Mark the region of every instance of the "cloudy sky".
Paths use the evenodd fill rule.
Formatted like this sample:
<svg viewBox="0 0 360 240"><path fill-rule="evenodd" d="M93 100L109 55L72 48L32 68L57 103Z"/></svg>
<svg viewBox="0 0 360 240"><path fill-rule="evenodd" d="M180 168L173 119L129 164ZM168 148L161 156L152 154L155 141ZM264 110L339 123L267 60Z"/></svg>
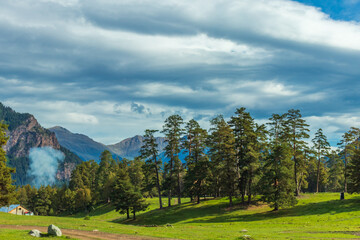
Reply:
<svg viewBox="0 0 360 240"><path fill-rule="evenodd" d="M165 117L175 113L181 114L187 120L194 118L205 127L209 126L208 120L220 113L227 117L231 116L237 107L246 107L259 122L265 122L272 113L283 113L292 108L300 109L313 131L322 126L334 146L343 132L351 126L360 127L360 0L307 0L301 1L277 0L106 0L99 1L87 0L0 0L0 101L20 112L31 112L45 128L60 125L74 132L83 133L103 143L110 144L142 132L147 128L161 129Z"/></svg>

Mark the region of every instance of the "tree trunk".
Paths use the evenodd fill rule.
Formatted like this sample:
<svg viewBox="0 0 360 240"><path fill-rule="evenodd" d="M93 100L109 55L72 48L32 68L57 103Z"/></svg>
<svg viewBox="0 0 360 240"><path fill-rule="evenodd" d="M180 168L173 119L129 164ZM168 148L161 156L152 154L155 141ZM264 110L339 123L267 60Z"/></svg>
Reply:
<svg viewBox="0 0 360 240"><path fill-rule="evenodd" d="M157 159L155 155L155 162L154 166L155 164L156 178L156 183L158 192L159 202L160 209L164 208L163 207L162 205L161 192L160 185L159 176L157 164Z"/></svg>
<svg viewBox="0 0 360 240"><path fill-rule="evenodd" d="M171 207L171 201L172 195L171 197L172 191L172 181L173 183L172 179L173 165L173 160L171 157L170 162L170 181L168 195L168 206Z"/></svg>
<svg viewBox="0 0 360 240"><path fill-rule="evenodd" d="M296 189L295 196L299 196L300 193L299 192L298 182L297 169L297 161L295 156L294 158L294 173L295 183Z"/></svg>
<svg viewBox="0 0 360 240"><path fill-rule="evenodd" d="M137 219L136 218L135 209L133 212L133 220Z"/></svg>
<svg viewBox="0 0 360 240"><path fill-rule="evenodd" d="M171 207L171 189L169 189L168 194L168 207Z"/></svg>
<svg viewBox="0 0 360 240"><path fill-rule="evenodd" d="M127 208L127 219L130 219L129 208Z"/></svg>
<svg viewBox="0 0 360 240"><path fill-rule="evenodd" d="M245 176L244 178L245 172L241 175L240 180L240 190L241 194L242 204L245 204L245 193L246 195L245 191L246 193L245 187L246 189Z"/></svg>
<svg viewBox="0 0 360 240"><path fill-rule="evenodd" d="M230 192L229 199L229 207L232 207L233 205L232 199L232 195Z"/></svg>
<svg viewBox="0 0 360 240"><path fill-rule="evenodd" d="M274 210L274 211L278 211L279 209L278 203L276 202L275 201Z"/></svg>
<svg viewBox="0 0 360 240"><path fill-rule="evenodd" d="M178 204L181 204L181 185L180 174L180 170L181 170L180 166L179 166L177 178L179 179L177 179L178 181Z"/></svg>
<svg viewBox="0 0 360 240"><path fill-rule="evenodd" d="M344 165L345 163L344 168L344 191L346 194L347 190L347 161L346 150L346 146L345 144L344 155Z"/></svg>
<svg viewBox="0 0 360 240"><path fill-rule="evenodd" d="M320 170L320 155L319 157L317 167L317 180L316 193L320 192L319 191L319 184Z"/></svg>
<svg viewBox="0 0 360 240"><path fill-rule="evenodd" d="M198 185L197 194L197 199L198 197L197 201L197 204L200 204L201 188L201 180L197 181L199 182Z"/></svg>
<svg viewBox="0 0 360 240"><path fill-rule="evenodd" d="M252 181L252 177L250 176L249 180L248 191L248 204L252 203L251 202L252 193L251 190Z"/></svg>
<svg viewBox="0 0 360 240"><path fill-rule="evenodd" d="M295 183L296 189L295 196L299 196L300 194L298 180L297 171L297 167L298 163L297 165L296 152L296 147L295 143L296 139L294 138L293 146L294 166L294 173ZM295 135L295 128L294 130L294 137Z"/></svg>

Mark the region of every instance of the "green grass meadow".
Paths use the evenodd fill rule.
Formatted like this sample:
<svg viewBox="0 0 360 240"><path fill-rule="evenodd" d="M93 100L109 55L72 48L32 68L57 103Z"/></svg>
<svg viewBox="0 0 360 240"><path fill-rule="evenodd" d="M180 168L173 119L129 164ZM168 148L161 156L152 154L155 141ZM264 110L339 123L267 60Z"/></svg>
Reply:
<svg viewBox="0 0 360 240"><path fill-rule="evenodd" d="M47 225L54 224L62 228L85 230L97 230L105 232L182 239L241 239L245 235L249 235L254 239L360 239L360 195L347 195L345 200L339 201L339 193L321 193L317 194L305 194L300 197L297 206L273 212L267 205L260 202L247 208L237 205L231 209L227 208L228 199L210 199L198 204L190 203L188 199L184 199L183 204L157 211L158 202L156 198L147 200L152 204L147 211L139 214L136 220L126 220L124 216L114 211L111 205L100 206L90 213L90 220L84 220L85 214L79 214L72 216L62 217L18 216L4 213L0 213L0 224L49 226ZM0 230L0 239L26 239L30 238L16 238L21 235L25 236L28 232L12 230ZM11 235L15 238L4 238Z"/></svg>
<svg viewBox="0 0 360 240"><path fill-rule="evenodd" d="M0 239L5 240L31 240L38 239L34 237L29 235L28 234L29 231L25 230L21 230L5 229L0 229ZM75 239L73 238L66 238L65 236L59 237L44 237L44 236L40 238L43 239L59 240L70 239Z"/></svg>

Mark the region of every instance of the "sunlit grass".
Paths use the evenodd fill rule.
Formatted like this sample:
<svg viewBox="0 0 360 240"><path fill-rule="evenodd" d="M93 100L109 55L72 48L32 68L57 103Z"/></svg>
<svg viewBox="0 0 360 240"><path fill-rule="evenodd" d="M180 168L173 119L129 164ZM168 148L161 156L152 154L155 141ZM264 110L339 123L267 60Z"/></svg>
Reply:
<svg viewBox="0 0 360 240"><path fill-rule="evenodd" d="M148 199L151 205L148 211L139 214L136 220L125 220L124 216L114 211L111 205L98 206L90 215L90 220L84 220L85 213L67 217L18 216L7 214L0 214L0 224L36 225L45 226L55 224L62 228L68 228L86 230L92 230L97 229L105 232L142 235L184 239L237 239L244 235L250 235L255 239L302 239L306 238L319 239L348 238L359 238L360 232L360 195L347 195L345 200L339 201L339 193L321 193L317 194L305 194L299 198L298 204L294 207L273 212L266 204L260 203L248 208L238 205L231 209L227 208L229 202L226 198L204 201L200 204L191 203L184 199L182 204L158 211L158 198Z"/></svg>

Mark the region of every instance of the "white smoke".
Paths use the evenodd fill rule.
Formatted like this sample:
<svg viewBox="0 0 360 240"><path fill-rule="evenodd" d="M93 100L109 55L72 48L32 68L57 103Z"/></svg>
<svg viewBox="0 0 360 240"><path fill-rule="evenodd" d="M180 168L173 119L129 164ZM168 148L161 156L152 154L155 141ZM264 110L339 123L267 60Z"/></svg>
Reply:
<svg viewBox="0 0 360 240"><path fill-rule="evenodd" d="M33 177L33 186L39 187L42 185L47 186L45 185L50 185L54 184L59 162L63 161L65 157L63 153L50 147L42 147L40 148L34 148L30 149L29 157L30 159L30 167L28 172L29 176Z"/></svg>

